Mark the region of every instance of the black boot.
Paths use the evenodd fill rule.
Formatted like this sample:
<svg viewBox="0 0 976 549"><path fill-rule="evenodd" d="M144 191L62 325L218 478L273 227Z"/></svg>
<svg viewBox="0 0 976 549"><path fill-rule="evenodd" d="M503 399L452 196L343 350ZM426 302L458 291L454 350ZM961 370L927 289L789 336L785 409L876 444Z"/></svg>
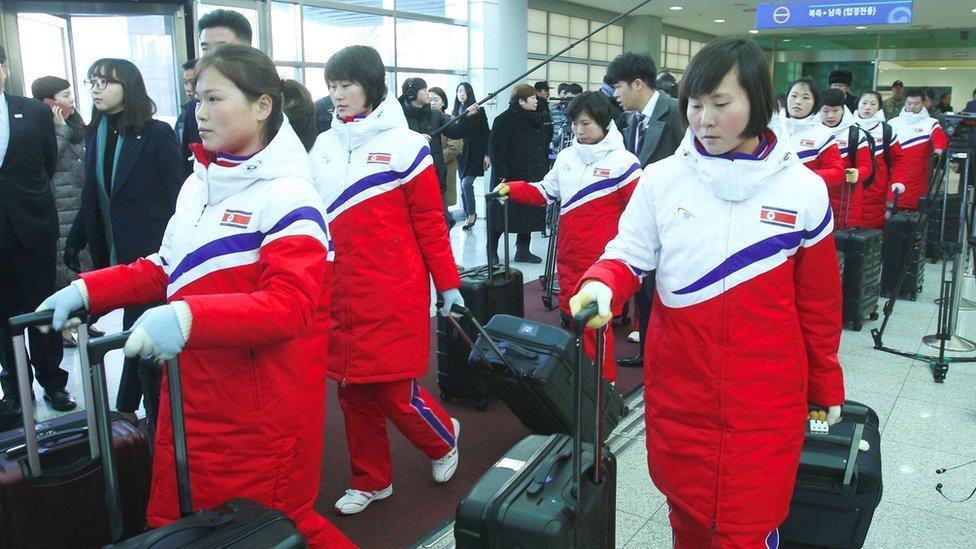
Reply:
<svg viewBox="0 0 976 549"><path fill-rule="evenodd" d="M517 248L516 255L515 253L514 261L535 264L540 264L544 261L542 258L533 254L526 248Z"/></svg>

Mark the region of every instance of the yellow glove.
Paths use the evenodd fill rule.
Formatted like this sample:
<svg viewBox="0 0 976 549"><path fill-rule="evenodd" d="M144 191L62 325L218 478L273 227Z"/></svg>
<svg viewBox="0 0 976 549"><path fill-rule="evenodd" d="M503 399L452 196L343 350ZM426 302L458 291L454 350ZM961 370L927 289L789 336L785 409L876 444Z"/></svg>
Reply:
<svg viewBox="0 0 976 549"><path fill-rule="evenodd" d="M496 193L500 196L507 196L510 192L510 186L506 183L500 183L494 188L492 192Z"/></svg>
<svg viewBox="0 0 976 549"><path fill-rule="evenodd" d="M853 184L857 182L859 175L858 169L854 168L846 168L845 171L845 182L849 184Z"/></svg>
<svg viewBox="0 0 976 549"><path fill-rule="evenodd" d="M595 329L599 328L609 323L612 319L611 309L612 291L606 284L595 280L591 280L584 283L579 292L569 300L571 315L575 317L585 306L592 302L596 302L598 311L597 315L588 321L587 327Z"/></svg>
<svg viewBox="0 0 976 549"><path fill-rule="evenodd" d="M827 422L829 426L832 426L839 422L841 418L841 406L830 406L827 410L816 408L809 410L809 420L822 421Z"/></svg>

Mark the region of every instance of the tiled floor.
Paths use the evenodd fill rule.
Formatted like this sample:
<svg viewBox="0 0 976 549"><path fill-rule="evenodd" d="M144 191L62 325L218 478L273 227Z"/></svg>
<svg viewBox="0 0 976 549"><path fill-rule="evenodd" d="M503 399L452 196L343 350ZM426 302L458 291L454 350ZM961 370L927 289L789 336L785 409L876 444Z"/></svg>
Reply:
<svg viewBox="0 0 976 549"><path fill-rule="evenodd" d="M870 405L880 415L882 427L884 495L865 545L869 548L947 548L976 547L976 499L965 503L950 503L935 491L935 484L942 481L945 493L952 498L966 497L976 484L976 464L936 476L935 469L959 465L976 458L976 364L951 364L945 384L934 384L928 364L874 350L869 330L880 325L880 321L868 323L862 332L844 331L840 354L849 398ZM671 537L663 498L648 479L643 437L635 435L640 440L619 454L617 547L670 548ZM937 294L940 265L927 265L925 291L916 302L899 301L885 333L885 344L896 348L933 354L937 351L921 344L921 336L935 331L937 306L931 301ZM461 231L459 226L452 231L452 243L458 264L469 266L484 263L484 221L480 218L473 231ZM976 339L976 310L959 312L958 334ZM70 351L65 354L65 365L72 372L69 389L80 398L76 352ZM121 361L117 351L108 356L110 395L116 392ZM543 273L543 265L516 264L528 282ZM119 330L120 313L101 318L99 327L110 332ZM532 252L544 257L548 241L535 235L532 242ZM976 297L973 278L967 277L964 284L964 296ZM42 400L38 402L38 414L42 419L55 414Z"/></svg>

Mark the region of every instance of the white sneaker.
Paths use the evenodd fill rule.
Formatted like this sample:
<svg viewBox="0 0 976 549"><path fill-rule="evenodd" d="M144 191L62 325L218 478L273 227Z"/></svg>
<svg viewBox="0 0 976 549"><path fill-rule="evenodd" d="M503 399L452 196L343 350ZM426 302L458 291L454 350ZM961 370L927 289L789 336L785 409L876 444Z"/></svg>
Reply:
<svg viewBox="0 0 976 549"><path fill-rule="evenodd" d="M433 477L436 483L444 483L451 479L457 468L459 460L458 443L460 431L460 423L456 418L451 419L454 429L455 446L443 457L432 461Z"/></svg>
<svg viewBox="0 0 976 549"><path fill-rule="evenodd" d="M640 342L640 336L638 331L633 331L628 334L627 340L631 342L638 343Z"/></svg>
<svg viewBox="0 0 976 549"><path fill-rule="evenodd" d="M393 484L379 491L363 491L352 489L347 489L345 495L336 502L334 507L339 514L346 515L351 515L359 513L365 510L373 501L388 498L393 494Z"/></svg>

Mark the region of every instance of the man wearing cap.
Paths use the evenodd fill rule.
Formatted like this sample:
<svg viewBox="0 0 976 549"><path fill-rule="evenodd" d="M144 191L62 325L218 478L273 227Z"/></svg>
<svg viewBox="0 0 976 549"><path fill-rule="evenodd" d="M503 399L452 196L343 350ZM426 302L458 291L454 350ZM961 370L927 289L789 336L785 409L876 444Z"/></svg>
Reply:
<svg viewBox="0 0 976 549"><path fill-rule="evenodd" d="M857 111L858 98L854 96L850 93L850 86L852 85L853 75L850 71L841 70L837 70L830 73L829 78L829 82L830 88L841 90L845 95L844 101L846 108L853 113Z"/></svg>
<svg viewBox="0 0 976 549"><path fill-rule="evenodd" d="M891 119L898 116L901 111L904 107L905 103L904 89L902 81L896 79L891 86L892 95L882 102L882 108L885 114L886 119L890 120Z"/></svg>
<svg viewBox="0 0 976 549"><path fill-rule="evenodd" d="M538 81L533 85L536 91L537 103L537 110L541 112L543 117L543 130L549 142L552 141L554 130L552 116L550 111L548 102L551 89L547 81Z"/></svg>

